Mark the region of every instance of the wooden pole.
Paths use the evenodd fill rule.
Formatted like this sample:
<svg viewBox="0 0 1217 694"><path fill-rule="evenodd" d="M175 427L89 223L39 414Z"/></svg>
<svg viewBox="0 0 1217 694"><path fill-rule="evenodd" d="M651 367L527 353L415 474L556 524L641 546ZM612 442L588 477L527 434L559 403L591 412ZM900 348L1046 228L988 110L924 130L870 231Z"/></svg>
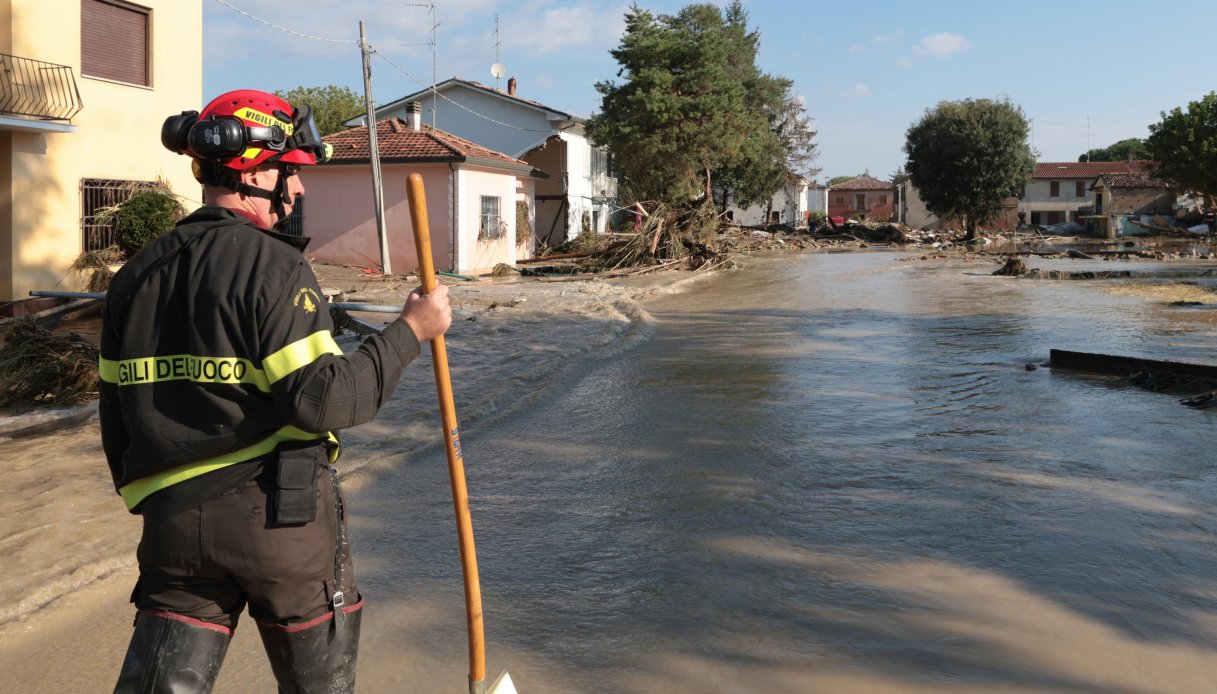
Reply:
<svg viewBox="0 0 1217 694"><path fill-rule="evenodd" d="M444 337L440 335L432 340L432 356L450 474L466 600L470 670L469 675L470 694L480 694L485 691L485 651L482 608L476 554L454 403ZM419 174L411 173L408 178L408 198L424 294L433 291L437 282L429 239L429 226L423 180Z"/></svg>

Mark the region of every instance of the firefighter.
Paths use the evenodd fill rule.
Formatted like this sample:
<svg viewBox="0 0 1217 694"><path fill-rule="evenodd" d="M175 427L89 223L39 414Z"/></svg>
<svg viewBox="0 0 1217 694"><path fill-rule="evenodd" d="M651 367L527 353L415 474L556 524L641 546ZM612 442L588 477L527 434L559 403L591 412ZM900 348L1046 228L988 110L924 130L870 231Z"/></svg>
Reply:
<svg viewBox="0 0 1217 694"><path fill-rule="evenodd" d="M420 354L420 343L445 333L452 322L446 287L409 295L398 318L347 355L336 344L320 287L303 254L308 238L281 233L297 196L304 193L300 170L329 158L309 110L260 91L244 90L223 94L200 111L168 117L160 135L167 149L191 156L195 176L203 186L205 205L134 255L114 277L105 301L99 369L101 437L115 487L130 512L142 516L143 530L137 553L139 577L131 598L137 610L133 633L115 690L122 692L208 692L213 686L240 614L245 607L256 623L281 692L352 692L363 602L356 583L346 530L346 509L334 464L341 452L336 431L369 421L389 398L406 366Z"/></svg>

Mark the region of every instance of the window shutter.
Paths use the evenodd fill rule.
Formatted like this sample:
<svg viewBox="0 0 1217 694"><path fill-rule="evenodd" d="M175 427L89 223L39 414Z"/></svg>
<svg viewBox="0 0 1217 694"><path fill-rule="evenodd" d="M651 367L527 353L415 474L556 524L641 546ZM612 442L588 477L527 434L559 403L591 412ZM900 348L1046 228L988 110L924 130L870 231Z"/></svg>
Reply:
<svg viewBox="0 0 1217 694"><path fill-rule="evenodd" d="M145 86L150 86L147 51L148 43L148 10L130 5L102 0L81 0L81 72L85 75Z"/></svg>

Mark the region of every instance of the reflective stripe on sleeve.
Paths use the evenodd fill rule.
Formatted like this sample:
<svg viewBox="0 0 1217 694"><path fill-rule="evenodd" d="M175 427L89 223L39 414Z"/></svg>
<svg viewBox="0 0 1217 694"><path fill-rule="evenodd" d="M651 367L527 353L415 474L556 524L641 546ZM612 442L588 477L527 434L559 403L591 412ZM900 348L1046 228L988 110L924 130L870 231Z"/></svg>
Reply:
<svg viewBox="0 0 1217 694"><path fill-rule="evenodd" d="M171 355L120 360L99 359L99 376L102 381L122 386L178 380L188 380L196 382L241 384L253 385L262 391L269 392L269 384L263 371L254 366L250 360L233 357L210 357L191 355Z"/></svg>
<svg viewBox="0 0 1217 694"><path fill-rule="evenodd" d="M341 355L342 351L334 340L329 330L322 330L294 342L266 357L261 363L269 384L272 384L298 369L313 362L324 354Z"/></svg>
<svg viewBox="0 0 1217 694"><path fill-rule="evenodd" d="M181 465L161 473L136 480L122 487L119 491L128 510L132 509L148 496L167 487L231 465L250 460L271 452L281 443L287 441L306 441L324 438L336 444L339 440L331 433L322 435L305 431L290 425L277 431L269 437L237 451ZM334 462L338 454L334 451L330 456L330 462Z"/></svg>
<svg viewBox="0 0 1217 694"><path fill-rule="evenodd" d="M114 360L99 358L98 366L100 379L105 382L123 386L179 380L187 380L203 383L251 384L263 392L270 392L270 385L296 370L311 363L324 354L342 355L329 330L323 330L291 343L267 357L259 369L248 359L236 357L217 357L186 354Z"/></svg>

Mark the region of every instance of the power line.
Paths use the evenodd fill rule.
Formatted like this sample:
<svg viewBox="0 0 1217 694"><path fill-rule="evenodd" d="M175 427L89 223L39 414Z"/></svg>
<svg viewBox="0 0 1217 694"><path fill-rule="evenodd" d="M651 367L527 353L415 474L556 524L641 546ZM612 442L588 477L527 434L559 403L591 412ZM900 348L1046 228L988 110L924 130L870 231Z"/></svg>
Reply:
<svg viewBox="0 0 1217 694"><path fill-rule="evenodd" d="M300 37L315 40L336 43L357 45L359 42L354 40L338 39L323 37L301 33L275 24L255 16L231 4L225 0L215 0L220 4L232 10L257 22L277 30Z"/></svg>
<svg viewBox="0 0 1217 694"><path fill-rule="evenodd" d="M421 80L396 64L374 47L368 46L370 52L378 56L392 67L420 85L433 87L433 98L440 98L469 113L497 125L525 132L552 133L552 130L544 130L525 128L497 120L473 110L459 103L444 95L434 91L435 82L434 77L430 84ZM233 5L225 0L216 0L216 2L250 19L274 29L306 39L345 44L360 45L360 41L352 40L327 38L298 32L275 24L255 16ZM434 48L434 38L431 44ZM433 11L434 5L430 5ZM429 5L419 5L425 7Z"/></svg>

